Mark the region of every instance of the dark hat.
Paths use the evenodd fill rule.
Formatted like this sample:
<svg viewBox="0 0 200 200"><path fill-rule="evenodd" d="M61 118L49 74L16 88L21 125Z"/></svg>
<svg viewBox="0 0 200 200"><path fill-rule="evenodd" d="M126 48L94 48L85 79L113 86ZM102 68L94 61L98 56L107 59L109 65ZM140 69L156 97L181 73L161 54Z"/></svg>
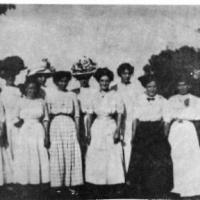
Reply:
<svg viewBox="0 0 200 200"><path fill-rule="evenodd" d="M152 81L156 81L156 79L154 75L152 75L146 74L138 78L138 79L141 83L143 87L147 87L145 86Z"/></svg>
<svg viewBox="0 0 200 200"><path fill-rule="evenodd" d="M72 76L79 80L84 79L88 79L95 73L97 65L92 59L85 56L83 58L78 60L79 61L74 64L73 65L71 69L72 73Z"/></svg>
<svg viewBox="0 0 200 200"><path fill-rule="evenodd" d="M24 63L23 59L18 56L9 56L11 57L6 57L2 62L2 66L0 68L1 69L8 71L12 71L13 73L17 75L17 73L18 75L20 71L23 70L27 69L27 68L24 64Z"/></svg>
<svg viewBox="0 0 200 200"><path fill-rule="evenodd" d="M70 71L56 71L58 72L54 72L53 77L53 81L56 82L60 80L61 78L66 77L68 78L68 81L69 79L70 81L72 76Z"/></svg>
<svg viewBox="0 0 200 200"><path fill-rule="evenodd" d="M113 72L106 67L102 68L98 68L95 73L94 75L95 79L99 82L100 78L103 76L108 76L111 82L112 80L113 82L114 76Z"/></svg>

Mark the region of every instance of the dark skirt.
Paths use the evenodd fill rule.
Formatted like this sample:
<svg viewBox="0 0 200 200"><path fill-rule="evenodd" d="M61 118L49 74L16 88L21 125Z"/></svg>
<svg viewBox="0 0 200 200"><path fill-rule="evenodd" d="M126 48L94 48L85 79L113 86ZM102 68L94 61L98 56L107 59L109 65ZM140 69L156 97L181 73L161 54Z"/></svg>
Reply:
<svg viewBox="0 0 200 200"><path fill-rule="evenodd" d="M132 148L131 158L128 172L126 177L129 182L131 187L138 193L142 195L160 195L165 194L170 192L173 187L173 171L172 160L170 154L170 146L167 139L164 135L164 127L163 122L159 121L154 122L139 122L139 123L136 129L136 133L133 141Z"/></svg>

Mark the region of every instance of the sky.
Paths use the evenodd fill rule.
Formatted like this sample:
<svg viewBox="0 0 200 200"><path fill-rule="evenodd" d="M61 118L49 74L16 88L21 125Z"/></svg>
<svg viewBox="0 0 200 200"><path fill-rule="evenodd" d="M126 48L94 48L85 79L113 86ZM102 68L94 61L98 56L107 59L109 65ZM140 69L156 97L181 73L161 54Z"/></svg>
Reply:
<svg viewBox="0 0 200 200"><path fill-rule="evenodd" d="M9 10L6 15L0 16L0 23L2 28L0 32L0 58L13 55L18 55L23 58L26 65L30 68L39 67L42 58L48 58L57 70L70 70L71 66L83 56L87 56L91 58L101 67L107 66L115 72L119 64L123 62L130 62L135 68L135 78L143 73L142 67L147 63L152 54L157 54L161 51L167 48L174 49L187 45L199 48L200 44L200 34L198 29L200 28L200 6L149 6L145 5L141 6L137 5L71 5L16 5L16 10Z"/></svg>

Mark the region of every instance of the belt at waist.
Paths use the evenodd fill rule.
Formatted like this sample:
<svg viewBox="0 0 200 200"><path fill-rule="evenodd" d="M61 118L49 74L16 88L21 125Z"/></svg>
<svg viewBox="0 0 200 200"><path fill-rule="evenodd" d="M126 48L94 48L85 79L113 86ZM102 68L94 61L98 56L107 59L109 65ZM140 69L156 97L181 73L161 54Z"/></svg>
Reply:
<svg viewBox="0 0 200 200"><path fill-rule="evenodd" d="M50 121L52 121L55 117L59 116L63 116L70 117L73 119L74 119L72 114L62 113L55 113L57 114L52 114L48 115L50 116Z"/></svg>

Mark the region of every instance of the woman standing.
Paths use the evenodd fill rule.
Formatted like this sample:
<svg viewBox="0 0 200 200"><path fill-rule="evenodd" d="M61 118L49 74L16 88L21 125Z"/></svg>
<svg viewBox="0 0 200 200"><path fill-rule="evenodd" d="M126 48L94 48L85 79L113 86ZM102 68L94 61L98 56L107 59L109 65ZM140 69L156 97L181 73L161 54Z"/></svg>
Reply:
<svg viewBox="0 0 200 200"><path fill-rule="evenodd" d="M134 113L134 108L138 94L136 90L136 86L131 81L131 76L133 76L134 71L134 67L132 66L128 63L124 63L120 64L117 70L118 75L121 79L120 83L117 84L116 88L113 87L119 94L123 101L125 107L125 111L123 117L122 129L124 136L124 143L123 147L124 151L124 156L126 172L127 173L129 165L130 158L131 152L131 148L132 128L132 121Z"/></svg>
<svg viewBox="0 0 200 200"><path fill-rule="evenodd" d="M197 97L189 93L189 86L187 77L181 77L177 83L178 94L173 96L169 99L168 104L166 115L166 120L171 125L169 133L169 141L171 145L172 149L172 156L174 172L174 187L173 192L179 193L183 196L191 196L200 195L200 150L199 146L200 142L200 133L199 135L200 127L200 111L200 99Z"/></svg>
<svg viewBox="0 0 200 200"><path fill-rule="evenodd" d="M9 147L11 153L12 159L14 159L15 149L15 143L18 131L18 128L14 126L13 121L15 117L15 109L16 105L20 99L22 95L18 87L15 86L15 80L16 74L11 71L6 71L6 73L4 77L6 81L6 85L3 88L1 93L1 97L5 108L6 117L6 121L7 135Z"/></svg>
<svg viewBox="0 0 200 200"><path fill-rule="evenodd" d="M46 105L42 99L37 98L37 94L40 89L38 83L30 79L25 81L25 97L21 99L16 107L16 115L15 126L20 128L16 143L16 151L14 163L14 178L16 183L19 183L24 185L28 184L32 184L49 183L49 163L47 149L49 145L49 140L47 128L49 119Z"/></svg>
<svg viewBox="0 0 200 200"><path fill-rule="evenodd" d="M73 90L77 95L79 103L80 111L80 140L83 164L83 169L86 169L85 168L85 156L87 148L86 139L86 131L87 127L86 123L87 119L87 113L89 109L91 101L91 99L94 93L94 89L91 88L89 84L90 79L96 70L96 63L93 62L92 59L88 58L84 56L83 59L81 59L76 63L72 66L72 76L78 80L80 84L80 88L75 89Z"/></svg>
<svg viewBox="0 0 200 200"><path fill-rule="evenodd" d="M77 194L75 186L83 184L82 164L80 147L79 144L79 108L77 99L75 93L69 92L66 88L71 78L71 73L67 71L58 71L53 76L53 82L55 83L56 87L55 91L48 95L47 98L51 119L50 128L50 140L51 144L50 151L50 167L51 171L50 175L51 183L51 187L57 190L64 186L68 187L73 196Z"/></svg>
<svg viewBox="0 0 200 200"><path fill-rule="evenodd" d="M92 184L99 186L102 185L115 185L124 183L125 180L124 175L122 152L120 129L122 115L124 111L123 103L117 95L115 91L109 90L109 86L114 77L113 73L107 68L99 68L96 72L94 76L99 83L100 89L93 97L89 113L88 120L88 131L87 136L89 145L88 150L86 156L86 182ZM94 120L93 124L91 123L93 115L96 115L96 119Z"/></svg>
<svg viewBox="0 0 200 200"><path fill-rule="evenodd" d="M143 198L152 197L164 197L164 195L168 194L173 187L172 161L170 155L170 147L166 137L164 133L164 123L163 119L166 100L161 96L157 94L157 85L155 77L151 75L145 75L139 78L139 79L144 87L146 88L146 93L137 98L137 105L135 111L135 118L133 124L133 133L132 150L130 164L127 176L127 182L134 191L136 195Z"/></svg>

